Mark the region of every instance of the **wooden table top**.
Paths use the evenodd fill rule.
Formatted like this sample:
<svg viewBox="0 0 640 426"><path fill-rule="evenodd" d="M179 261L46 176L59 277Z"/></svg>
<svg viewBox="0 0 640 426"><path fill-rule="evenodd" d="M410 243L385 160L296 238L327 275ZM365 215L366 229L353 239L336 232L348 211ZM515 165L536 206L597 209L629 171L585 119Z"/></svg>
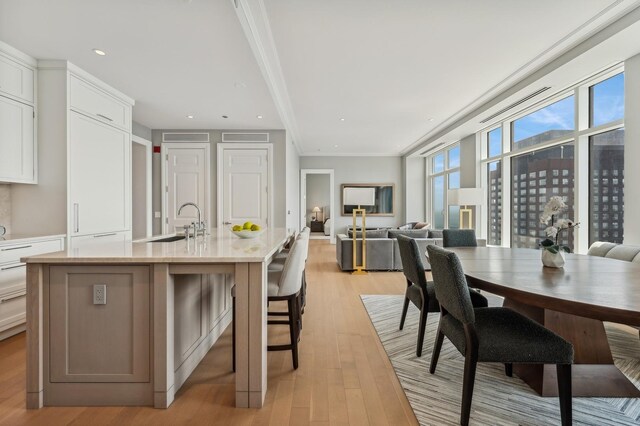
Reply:
<svg viewBox="0 0 640 426"><path fill-rule="evenodd" d="M491 247L478 247L474 248L451 248L459 257L470 286L478 288L529 305L589 318L640 326L640 265L635 263L587 255L565 254L566 262L564 268L552 268L542 267L540 250Z"/></svg>

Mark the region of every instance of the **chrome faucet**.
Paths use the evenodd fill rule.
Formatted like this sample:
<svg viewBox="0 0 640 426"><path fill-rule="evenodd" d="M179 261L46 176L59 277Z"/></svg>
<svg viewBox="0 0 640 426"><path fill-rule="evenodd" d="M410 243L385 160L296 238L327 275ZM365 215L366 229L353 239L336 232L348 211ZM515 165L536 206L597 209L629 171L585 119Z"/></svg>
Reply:
<svg viewBox="0 0 640 426"><path fill-rule="evenodd" d="M187 238L189 238L189 229L193 226L193 232L194 238L198 238L196 237L201 233L204 237L206 233L206 223L201 220L201 211L198 205L192 202L187 202L180 206L177 213L179 215L184 207L188 206L192 206L196 208L197 212L197 222L193 222L187 226L185 224L185 231L187 235Z"/></svg>

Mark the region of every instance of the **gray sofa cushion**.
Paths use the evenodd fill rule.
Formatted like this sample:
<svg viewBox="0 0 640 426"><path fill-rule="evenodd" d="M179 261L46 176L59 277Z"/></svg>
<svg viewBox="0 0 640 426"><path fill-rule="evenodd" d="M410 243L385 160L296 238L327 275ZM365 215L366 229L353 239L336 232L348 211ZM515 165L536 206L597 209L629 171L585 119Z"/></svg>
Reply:
<svg viewBox="0 0 640 426"><path fill-rule="evenodd" d="M428 229L411 229L409 230L388 230L388 237L392 239L397 237L398 235L402 235L413 238L427 238L428 234Z"/></svg>
<svg viewBox="0 0 640 426"><path fill-rule="evenodd" d="M380 229L378 230L367 230L366 233L366 238L368 239L383 238L387 238L388 236L388 232L390 232L386 229ZM362 238L362 231L356 231L356 238ZM348 234L348 238L353 238L353 231L349 229Z"/></svg>
<svg viewBox="0 0 640 426"><path fill-rule="evenodd" d="M425 270L430 270L431 268L426 256L427 246L432 244L442 246L442 241L438 239L420 238L415 238L421 255L421 259L424 266ZM403 270L403 267L398 243L396 238L393 240L393 252L394 270Z"/></svg>
<svg viewBox="0 0 640 426"><path fill-rule="evenodd" d="M443 231L441 230L432 230L430 229L428 234L428 238L443 238Z"/></svg>
<svg viewBox="0 0 640 426"><path fill-rule="evenodd" d="M605 256L606 258L610 258L632 262L637 255L640 251L640 246L623 245L617 245L609 250Z"/></svg>
<svg viewBox="0 0 640 426"><path fill-rule="evenodd" d="M618 244L607 242L602 242L598 241L593 243L589 249L587 254L593 256L605 257L610 250Z"/></svg>

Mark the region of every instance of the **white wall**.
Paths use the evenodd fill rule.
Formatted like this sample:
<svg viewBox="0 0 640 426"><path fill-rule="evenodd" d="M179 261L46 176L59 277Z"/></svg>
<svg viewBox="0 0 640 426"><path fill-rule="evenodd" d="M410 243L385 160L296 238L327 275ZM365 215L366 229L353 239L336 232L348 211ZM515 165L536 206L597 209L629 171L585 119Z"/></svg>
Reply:
<svg viewBox="0 0 640 426"><path fill-rule="evenodd" d="M405 216L404 223L408 222L425 221L427 217L426 213L426 160L422 157L405 157L403 160L403 170L405 209Z"/></svg>
<svg viewBox="0 0 640 426"><path fill-rule="evenodd" d="M367 216L367 227L394 227L403 224L405 216L404 208L405 204L402 165L402 157L341 157L307 156L300 158L300 169L334 169L334 203L335 208L334 221L336 234L345 232L347 226L352 223L352 216L342 216L341 210L342 206L341 199L341 184L358 183L391 183L395 184L394 199L394 216L388 217Z"/></svg>
<svg viewBox="0 0 640 426"><path fill-rule="evenodd" d="M286 132L282 130L257 130L253 129L247 132L255 133L269 133L269 141L273 144L274 196L274 217L272 222L274 227L285 227L287 219L287 192L288 166L286 156ZM209 133L211 148L211 157L210 161L211 167L211 215L212 227L217 223L217 144L222 142L222 132L243 132L243 130L216 130L206 129L202 130L168 129L153 129L152 134L152 141L154 146L160 146L162 141L162 132L196 133ZM153 154L153 212L161 212L161 158L160 154ZM153 219L153 235L160 234L162 228L161 219ZM295 156L292 155L291 163L295 165Z"/></svg>
<svg viewBox="0 0 640 426"><path fill-rule="evenodd" d="M308 174L306 178L306 220L307 226L310 226L312 218L316 214L312 212L313 208L316 206L320 207L321 211L317 217L322 220L325 219L322 212L326 212L327 217L329 215L330 197L330 174Z"/></svg>
<svg viewBox="0 0 640 426"><path fill-rule="evenodd" d="M624 244L640 244L640 222L638 218L640 214L640 170L636 163L640 157L640 54L625 61L625 149L624 155L625 161L624 179L625 183L624 194Z"/></svg>
<svg viewBox="0 0 640 426"><path fill-rule="evenodd" d="M300 158L296 147L294 141L290 139L289 133L286 133L286 151L285 149L286 160L286 228L298 230L299 226L299 214L300 204L299 200L300 194L300 177L299 173L300 167Z"/></svg>

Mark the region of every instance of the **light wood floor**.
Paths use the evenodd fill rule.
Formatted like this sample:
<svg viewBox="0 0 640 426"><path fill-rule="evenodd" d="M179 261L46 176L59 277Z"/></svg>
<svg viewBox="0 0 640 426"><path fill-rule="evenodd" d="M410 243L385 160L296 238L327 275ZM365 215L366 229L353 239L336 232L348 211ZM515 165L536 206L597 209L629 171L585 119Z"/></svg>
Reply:
<svg viewBox="0 0 640 426"><path fill-rule="evenodd" d="M290 352L268 352L268 390L264 407L260 410L234 408L234 376L231 372L231 348L230 329L219 340L178 393L170 409L158 410L147 407L93 407L89 408L53 407L32 411L25 410L25 333L0 342L0 424L66 425L139 424L159 425L200 424L241 425L367 425L395 425L418 424L359 297L363 294L404 294L405 282L401 273L371 273L365 276L354 276L339 271L336 264L334 246L323 240L312 240L307 266L308 298L300 345L300 367L296 372L292 369ZM270 326L270 342L286 341L288 331L286 326Z"/></svg>

